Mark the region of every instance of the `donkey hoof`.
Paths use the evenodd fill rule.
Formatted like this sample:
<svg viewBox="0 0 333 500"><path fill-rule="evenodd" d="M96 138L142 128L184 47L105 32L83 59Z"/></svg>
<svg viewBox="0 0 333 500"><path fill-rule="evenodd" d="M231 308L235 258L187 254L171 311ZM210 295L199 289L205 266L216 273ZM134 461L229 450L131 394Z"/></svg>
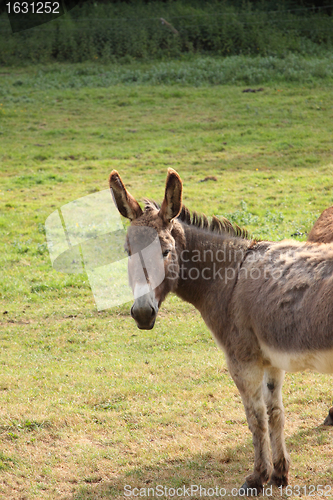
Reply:
<svg viewBox="0 0 333 500"><path fill-rule="evenodd" d="M332 427L333 423L333 406L331 409L330 407L329 413L323 424L324 425L331 425Z"/></svg>
<svg viewBox="0 0 333 500"><path fill-rule="evenodd" d="M250 487L246 481L245 482L241 487L238 492L239 496L246 497L244 496L251 497L256 496L261 492L262 488L259 489L254 487Z"/></svg>
<svg viewBox="0 0 333 500"><path fill-rule="evenodd" d="M288 484L288 475L282 475L280 476L276 474L273 472L269 482L269 485L274 485L278 487L283 486L287 486Z"/></svg>

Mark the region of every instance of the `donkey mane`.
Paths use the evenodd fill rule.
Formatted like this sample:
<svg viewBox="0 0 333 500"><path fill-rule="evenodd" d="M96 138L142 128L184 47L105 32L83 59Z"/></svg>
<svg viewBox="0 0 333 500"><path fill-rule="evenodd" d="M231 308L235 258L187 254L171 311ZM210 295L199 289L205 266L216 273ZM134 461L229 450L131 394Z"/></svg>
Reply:
<svg viewBox="0 0 333 500"><path fill-rule="evenodd" d="M206 215L198 213L194 211L192 213L183 205L180 213L176 219L190 226L193 226L199 229L203 229L218 234L230 234L231 236L238 237L245 239L250 239L249 232L245 229L241 228L236 224L232 224L228 219L224 217L220 219L213 215L210 222ZM161 208L160 204L150 199L145 199L145 210L148 211Z"/></svg>

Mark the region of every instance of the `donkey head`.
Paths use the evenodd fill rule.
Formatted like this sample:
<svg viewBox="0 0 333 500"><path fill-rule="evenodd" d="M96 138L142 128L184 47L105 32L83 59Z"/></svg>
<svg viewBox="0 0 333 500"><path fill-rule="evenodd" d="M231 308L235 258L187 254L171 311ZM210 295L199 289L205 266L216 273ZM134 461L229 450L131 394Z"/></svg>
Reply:
<svg viewBox="0 0 333 500"><path fill-rule="evenodd" d="M147 202L144 212L138 203L126 189L117 171L113 170L110 175L109 182L114 201L121 215L129 219L131 223L128 229L126 238L125 249L129 256L128 267L129 283L132 289L134 297L134 302L131 309L131 314L140 329L149 329L153 328L160 305L168 293L176 289L179 273L178 255L182 241L181 225L173 220L180 214L182 204L182 182L177 172L169 167L166 181L165 194L160 210L154 203Z"/></svg>

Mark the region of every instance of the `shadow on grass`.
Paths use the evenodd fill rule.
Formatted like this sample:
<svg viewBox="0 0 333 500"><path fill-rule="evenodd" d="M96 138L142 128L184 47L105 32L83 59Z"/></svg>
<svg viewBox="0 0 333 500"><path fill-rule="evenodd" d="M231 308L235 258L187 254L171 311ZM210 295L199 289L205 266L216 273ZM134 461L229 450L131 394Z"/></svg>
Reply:
<svg viewBox="0 0 333 500"><path fill-rule="evenodd" d="M135 498L140 496L140 488L145 489L147 498L189 498L193 499L205 497L203 489L219 489L224 488L229 491L242 485L244 478L247 474L253 460L253 452L251 440L247 439L246 443L220 452L197 454L184 459L176 460L168 460L150 467L136 468L124 474L116 475L108 481L102 481L98 476L84 479L86 484L81 484L70 500L98 500L102 499ZM190 489L192 485L193 489L182 495L173 494L173 489L184 488ZM137 487L139 491L135 491L136 495L128 493ZM201 486L202 490L195 490ZM147 488L151 489L149 493ZM127 490L128 494L124 495Z"/></svg>
<svg viewBox="0 0 333 500"><path fill-rule="evenodd" d="M241 486L252 467L254 455L252 441L250 437L240 445L228 448L222 452L216 451L212 453L198 454L179 460L168 460L150 467L136 468L124 474L115 474L113 479L105 481L97 474L90 477L86 477L69 500L93 500L146 497L151 498L190 498L194 500L202 498L223 498L223 489L226 489L226 496L232 498L245 498L234 494L232 490ZM302 429L296 432L286 440L288 451L297 454L302 452L305 445L318 446L329 440L333 432L333 427L320 425L306 430ZM281 493L277 488L273 488L273 496L268 490L266 495L273 499L281 497ZM178 488L187 488L185 494L176 494ZM212 495L212 491L217 489L221 493ZM194 487L193 491L188 489ZM202 490L197 490L201 486Z"/></svg>

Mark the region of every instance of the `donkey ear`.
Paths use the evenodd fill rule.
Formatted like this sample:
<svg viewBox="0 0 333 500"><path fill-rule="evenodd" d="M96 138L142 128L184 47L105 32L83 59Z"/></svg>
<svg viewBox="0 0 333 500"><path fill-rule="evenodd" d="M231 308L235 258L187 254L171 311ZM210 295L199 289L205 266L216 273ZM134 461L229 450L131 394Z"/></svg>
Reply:
<svg viewBox="0 0 333 500"><path fill-rule="evenodd" d="M178 216L181 210L182 206L182 182L177 172L169 167L166 181L165 196L163 201L159 212L159 216L164 220L164 222L168 223L174 218Z"/></svg>
<svg viewBox="0 0 333 500"><path fill-rule="evenodd" d="M138 203L126 189L117 171L113 170L110 175L109 180L109 184L111 189L111 193L118 209L121 214L132 221L136 219L142 215L143 211Z"/></svg>

